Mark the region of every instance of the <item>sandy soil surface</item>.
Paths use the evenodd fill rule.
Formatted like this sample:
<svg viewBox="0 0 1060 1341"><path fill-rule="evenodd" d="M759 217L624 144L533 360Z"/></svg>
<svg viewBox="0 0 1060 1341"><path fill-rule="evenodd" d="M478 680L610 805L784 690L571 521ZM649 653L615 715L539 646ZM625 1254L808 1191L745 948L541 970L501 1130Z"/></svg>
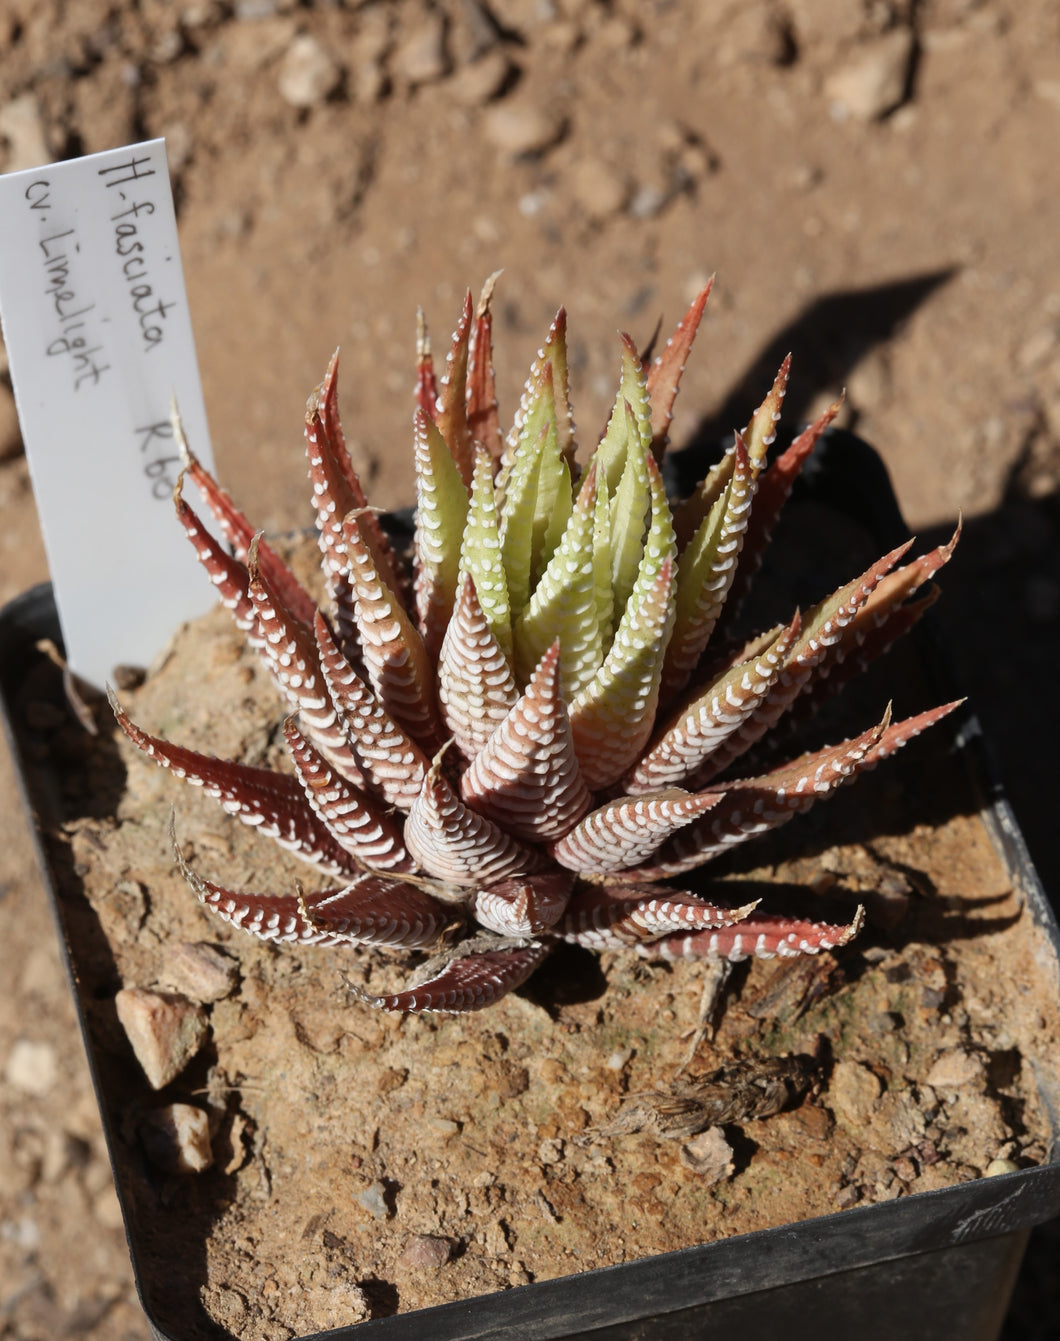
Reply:
<svg viewBox="0 0 1060 1341"><path fill-rule="evenodd" d="M675 439L744 423L756 391L789 347L797 356L788 412L797 419L847 386L847 420L882 450L908 520L934 542L963 510L968 525L938 612L1047 884L1060 879L1046 768L1059 712L1040 686L1060 650L1060 558L1056 540L1060 445L1060 269L1052 204L1060 195L1060 18L1050 0L917 3L599 4L592 1L304 6L270 0L179 5L11 0L0 15L0 167L3 171L164 133L171 149L186 271L216 454L225 481L261 525L277 530L306 522L297 442L303 402L337 343L345 352L347 421L379 503L404 502L415 306L421 303L442 338L460 292L503 265L497 309L501 399L511 406L522 372L560 301L571 313L579 422L598 423L611 390L618 325L644 343L661 313L671 322L707 273L720 275L711 313L680 401ZM13 1338L143 1337L90 1088L7 762L0 819L0 1066L0 1335ZM0 599L47 576L9 386L0 383ZM1012 1337L1055 1335L1060 1315L1055 1283L1032 1255L1009 1324Z"/></svg>

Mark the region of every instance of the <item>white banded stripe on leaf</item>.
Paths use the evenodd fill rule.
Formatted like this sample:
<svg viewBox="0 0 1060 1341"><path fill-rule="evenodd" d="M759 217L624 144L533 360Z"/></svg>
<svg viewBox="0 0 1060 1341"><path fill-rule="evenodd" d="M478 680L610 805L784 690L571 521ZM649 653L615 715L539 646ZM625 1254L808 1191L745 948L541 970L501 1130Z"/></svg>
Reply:
<svg viewBox="0 0 1060 1341"><path fill-rule="evenodd" d="M673 933L721 928L742 922L757 907L754 903L734 908L715 905L687 891L665 888L650 893L619 884L609 886L583 884L572 898L560 927L563 939L594 949L617 949L651 942Z"/></svg>
<svg viewBox="0 0 1060 1341"><path fill-rule="evenodd" d="M339 716L350 752L357 764L362 784L369 790L400 810L407 811L418 794L430 762L415 742L385 711L367 686L342 654L323 616L318 612L314 628L321 668L329 694Z"/></svg>
<svg viewBox="0 0 1060 1341"><path fill-rule="evenodd" d="M446 360L446 368L439 385L434 419L442 436L448 445L464 483L470 487L474 465L473 445L467 418L466 394L470 336L473 314L472 294L467 290L458 324L454 332Z"/></svg>
<svg viewBox="0 0 1060 1341"><path fill-rule="evenodd" d="M850 923L836 924L799 919L754 910L741 922L725 927L688 934L675 934L651 944L637 946L637 953L645 958L673 961L684 959L710 959L739 962L751 957L766 959L796 957L838 948L850 942L860 932L864 919L864 909L859 907Z"/></svg>
<svg viewBox="0 0 1060 1341"><path fill-rule="evenodd" d="M691 794L674 788L649 795L622 797L609 802L584 817L572 831L549 848L552 858L568 869L590 875L624 872L643 863L669 838L683 827L699 819L721 800L722 793Z"/></svg>
<svg viewBox="0 0 1060 1341"><path fill-rule="evenodd" d="M757 473L742 438L736 435L732 474L724 490L682 553L679 560L674 631L670 641L663 673L663 695L669 697L681 691L698 663L714 629L733 583L754 496Z"/></svg>
<svg viewBox="0 0 1060 1341"><path fill-rule="evenodd" d="M559 682L560 645L557 639L545 654L522 695L499 724L463 776L460 789L464 800L478 812L490 817L509 832L526 841L539 843L561 837L575 825L591 804L591 797L582 777L575 752L568 715Z"/></svg>
<svg viewBox="0 0 1060 1341"><path fill-rule="evenodd" d="M451 910L420 888L399 880L374 874L358 875L341 888L289 894L268 894L230 890L200 876L188 864L175 842L174 849L180 872L202 903L234 926L265 940L307 945L368 944L390 948L424 948L435 944L454 918Z"/></svg>
<svg viewBox="0 0 1060 1341"><path fill-rule="evenodd" d="M248 553L249 595L255 609L262 638L259 654L294 712L298 713L307 736L350 781L361 781L362 775L346 739L346 732L328 692L312 627L304 624L287 607L257 565L258 546L256 537Z"/></svg>
<svg viewBox="0 0 1060 1341"><path fill-rule="evenodd" d="M356 994L364 1003L390 1011L465 1013L487 1007L525 982L551 951L551 946L542 941L527 945L460 955L453 958L441 970L417 986L398 993L374 996L358 990Z"/></svg>
<svg viewBox="0 0 1060 1341"><path fill-rule="evenodd" d="M407 818L404 833L406 845L423 870L441 881L461 886L487 884L515 875L531 873L541 866L541 855L522 844L490 820L466 806L442 775L440 761L436 759Z"/></svg>
<svg viewBox="0 0 1060 1341"><path fill-rule="evenodd" d="M539 935L550 931L566 910L574 878L566 872L545 872L536 876L500 881L475 891L470 905L478 923L504 937Z"/></svg>
<svg viewBox="0 0 1060 1341"><path fill-rule="evenodd" d="M177 516L196 553L198 559L218 593L221 603L232 614L235 624L246 637L248 644L260 652L264 641L254 604L249 595L249 575L244 564L228 554L222 545L203 524L200 518L180 495L184 476L182 472L174 492L174 503Z"/></svg>
<svg viewBox="0 0 1060 1341"><path fill-rule="evenodd" d="M837 590L802 616L799 634L788 653L786 662L773 684L748 717L707 760L704 765L689 781L692 786L701 787L728 768L730 764L766 734L807 687L832 650L841 642L844 632L881 580L910 547L910 540L883 556L858 577Z"/></svg>
<svg viewBox="0 0 1060 1341"><path fill-rule="evenodd" d="M603 659L604 651L599 620L599 608L592 541L597 497L597 472L591 467L583 482L563 536L531 598L530 602L514 628L515 670L518 680L525 685L550 645L559 638L561 683L568 702L592 679Z"/></svg>
<svg viewBox="0 0 1060 1341"><path fill-rule="evenodd" d="M679 833L637 874L641 878L663 878L691 870L736 845L783 824L871 768L959 706L956 701L891 725L889 709L882 722L849 740L806 754L757 777L722 785L723 799L705 818Z"/></svg>
<svg viewBox="0 0 1060 1341"><path fill-rule="evenodd" d="M441 747L445 738L436 696L434 672L421 636L407 615L397 595L388 588L375 567L357 513L344 520L351 579L356 599L356 621L362 651L373 689L383 708L431 754Z"/></svg>
<svg viewBox="0 0 1060 1341"><path fill-rule="evenodd" d="M446 443L430 417L421 409L416 412L414 423L414 459L417 499L414 553L415 578L414 589L418 625L429 654L437 655L456 600L462 536L469 506L468 491Z"/></svg>
<svg viewBox="0 0 1060 1341"><path fill-rule="evenodd" d="M393 821L382 808L363 792L345 781L300 732L293 718L288 718L284 724L285 739L307 800L325 827L362 868L379 871L412 872L416 867L403 842L401 826Z"/></svg>
<svg viewBox="0 0 1060 1341"><path fill-rule="evenodd" d="M798 633L801 621L797 613L792 622L780 630L760 653L727 669L672 717L624 781L625 790L633 794L682 784L741 726L775 682Z"/></svg>
<svg viewBox="0 0 1060 1341"><path fill-rule="evenodd" d="M464 760L473 761L518 699L518 691L510 663L496 639L479 602L472 577L469 573L464 578L456 606L442 642L437 671L439 700L446 726Z"/></svg>
<svg viewBox="0 0 1060 1341"><path fill-rule="evenodd" d="M459 588L462 577L471 576L480 607L498 645L509 660L512 653L512 631L507 579L501 548L497 511L492 479L493 463L487 451L481 447L476 449L470 506L466 520L460 557Z"/></svg>

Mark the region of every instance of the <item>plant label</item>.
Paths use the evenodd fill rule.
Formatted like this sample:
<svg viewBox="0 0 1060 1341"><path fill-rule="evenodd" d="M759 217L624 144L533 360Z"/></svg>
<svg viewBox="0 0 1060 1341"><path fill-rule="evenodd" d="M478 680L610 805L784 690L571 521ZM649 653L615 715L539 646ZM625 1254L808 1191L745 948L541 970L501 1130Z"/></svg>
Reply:
<svg viewBox="0 0 1060 1341"><path fill-rule="evenodd" d="M157 655L179 621L207 611L214 598L172 514L172 494L181 466L169 409L175 396L192 450L212 469L212 457L181 261L164 141L160 139L0 177L0 310L16 400L70 667L85 679L101 686L117 663L146 665Z"/></svg>

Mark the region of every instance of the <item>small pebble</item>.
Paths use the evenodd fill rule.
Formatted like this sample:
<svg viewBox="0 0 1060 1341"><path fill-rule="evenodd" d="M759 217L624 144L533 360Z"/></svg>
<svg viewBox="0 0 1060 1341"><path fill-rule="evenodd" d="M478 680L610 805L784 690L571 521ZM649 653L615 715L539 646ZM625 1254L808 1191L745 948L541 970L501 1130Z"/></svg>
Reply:
<svg viewBox="0 0 1060 1341"><path fill-rule="evenodd" d="M188 998L201 1003L215 1002L228 996L235 989L239 975L237 964L216 947L207 943L177 942L167 948L162 968L162 980Z"/></svg>
<svg viewBox="0 0 1060 1341"><path fill-rule="evenodd" d="M13 1044L4 1069L5 1080L14 1089L22 1093L38 1097L47 1093L57 1080L58 1066L54 1048L49 1043L20 1038Z"/></svg>
<svg viewBox="0 0 1060 1341"><path fill-rule="evenodd" d="M460 1125L457 1121L440 1117L432 1117L427 1120L427 1124L434 1133L444 1137L452 1136L458 1134L460 1130Z"/></svg>
<svg viewBox="0 0 1060 1341"><path fill-rule="evenodd" d="M530 156L542 153L558 141L564 133L563 119L550 108L545 108L526 100L512 98L491 107L484 116L483 129L486 138L495 148L512 157Z"/></svg>
<svg viewBox="0 0 1060 1341"><path fill-rule="evenodd" d="M537 1153L538 1160L543 1165L550 1166L561 1162L564 1155L564 1141L557 1139L547 1139L540 1142Z"/></svg>
<svg viewBox="0 0 1060 1341"><path fill-rule="evenodd" d="M445 46L444 18L441 12L430 11L414 16L411 35L394 51L393 68L398 77L411 88L437 81L448 73L449 61Z"/></svg>
<svg viewBox="0 0 1060 1341"><path fill-rule="evenodd" d="M629 202L628 211L633 218L644 220L655 217L664 209L670 199L670 193L657 184L645 183L637 188Z"/></svg>
<svg viewBox="0 0 1060 1341"><path fill-rule="evenodd" d="M184 38L178 27L163 32L151 45L148 53L152 62L163 65L169 64L178 59L184 49Z"/></svg>
<svg viewBox="0 0 1060 1341"><path fill-rule="evenodd" d="M71 1168L83 1168L88 1162L91 1156L90 1148L86 1142L61 1128L51 1128L45 1134L44 1146L40 1168L40 1175L43 1182L52 1184L58 1183Z"/></svg>
<svg viewBox="0 0 1060 1341"><path fill-rule="evenodd" d="M505 53L496 47L474 62L458 69L449 82L447 89L454 101L460 105L469 108L477 107L489 102L499 94L510 76L512 67Z"/></svg>
<svg viewBox="0 0 1060 1341"><path fill-rule="evenodd" d="M720 64L741 63L745 62L779 66L787 64L793 57L793 38L780 12L770 3L745 3L732 10L725 23L717 57Z"/></svg>
<svg viewBox="0 0 1060 1341"><path fill-rule="evenodd" d="M228 1144L229 1154L223 1170L226 1175L231 1175L240 1170L245 1164L248 1156L247 1139L250 1133L250 1128L246 1118L238 1112L233 1117L228 1132Z"/></svg>
<svg viewBox="0 0 1060 1341"><path fill-rule="evenodd" d="M149 1158L159 1167L170 1173L197 1173L205 1171L213 1164L208 1115L204 1110L189 1104L176 1102L151 1111L144 1118L140 1128L140 1136Z"/></svg>
<svg viewBox="0 0 1060 1341"><path fill-rule="evenodd" d="M506 1259L511 1245L508 1228L503 1221L491 1221L486 1227L482 1238L488 1254L495 1259Z"/></svg>
<svg viewBox="0 0 1060 1341"><path fill-rule="evenodd" d="M1017 1172L1019 1167L1016 1163L1009 1159L1003 1158L994 1158L987 1166L984 1172L984 1176L989 1177L1010 1173Z"/></svg>
<svg viewBox="0 0 1060 1341"><path fill-rule="evenodd" d="M385 1197L386 1188L381 1181L375 1181L356 1196L358 1204L375 1218L381 1220L387 1219L390 1214Z"/></svg>
<svg viewBox="0 0 1060 1341"><path fill-rule="evenodd" d="M343 73L338 65L313 36L306 34L295 38L284 55L280 70L278 83L280 94L289 105L299 109L311 108L325 101L338 88Z"/></svg>
<svg viewBox="0 0 1060 1341"><path fill-rule="evenodd" d="M447 1264L452 1256L455 1245L451 1239L442 1236L426 1235L416 1235L409 1240L397 1261L397 1265L410 1269L425 1269L436 1270Z"/></svg>
<svg viewBox="0 0 1060 1341"><path fill-rule="evenodd" d="M41 1236L37 1221L26 1215L16 1220L5 1220L0 1223L0 1238L11 1243L24 1252L34 1252L39 1248Z"/></svg>
<svg viewBox="0 0 1060 1341"><path fill-rule="evenodd" d="M582 34L576 23L560 20L538 28L534 38L557 56L569 55L582 42Z"/></svg>
<svg viewBox="0 0 1060 1341"><path fill-rule="evenodd" d="M207 1033L206 1016L199 1006L176 994L164 994L137 988L120 990L115 999L117 1014L149 1083L156 1089L162 1088L181 1072L202 1045Z"/></svg>
<svg viewBox="0 0 1060 1341"><path fill-rule="evenodd" d="M932 1087L945 1090L958 1088L981 1078L983 1072L981 1063L975 1055L960 1049L955 1049L938 1055L927 1076L925 1083Z"/></svg>
<svg viewBox="0 0 1060 1341"><path fill-rule="evenodd" d="M1050 325L1038 330L1023 342L1016 354L1016 363L1020 370L1026 372L1035 370L1045 364L1053 355L1060 343L1060 333Z"/></svg>
<svg viewBox="0 0 1060 1341"><path fill-rule="evenodd" d="M868 1067L855 1062L841 1061L834 1068L826 1100L838 1119L846 1125L856 1129L865 1126L871 1117L881 1096L882 1088L880 1080Z"/></svg>
<svg viewBox="0 0 1060 1341"><path fill-rule="evenodd" d="M700 1176L706 1186L711 1186L732 1175L734 1168L732 1148L726 1139L722 1127L713 1126L698 1134L680 1147L679 1156L682 1164Z"/></svg>
<svg viewBox="0 0 1060 1341"><path fill-rule="evenodd" d="M2 166L5 172L13 172L43 165L52 162L52 156L49 150L43 115L37 99L28 92L0 107L0 140L7 141L7 157Z"/></svg>
<svg viewBox="0 0 1060 1341"><path fill-rule="evenodd" d="M451 30L452 40L460 61L474 61L497 46L501 39L501 34L496 21L485 5L476 0L464 0L458 11L450 15L455 24Z"/></svg>
<svg viewBox="0 0 1060 1341"><path fill-rule="evenodd" d="M850 63L833 72L825 82L824 91L838 118L849 116L865 122L880 119L899 106L905 97L914 45L913 33L907 28L898 28L856 50Z"/></svg>
<svg viewBox="0 0 1060 1341"><path fill-rule="evenodd" d="M361 11L361 27L348 50L350 94L360 105L371 105L382 97L387 87L386 59L390 44L390 35L385 13L378 9L367 9Z"/></svg>
<svg viewBox="0 0 1060 1341"><path fill-rule="evenodd" d="M572 195L591 220L601 221L617 214L624 208L629 197L629 183L619 171L598 159L586 159L573 166L570 178L570 187Z"/></svg>

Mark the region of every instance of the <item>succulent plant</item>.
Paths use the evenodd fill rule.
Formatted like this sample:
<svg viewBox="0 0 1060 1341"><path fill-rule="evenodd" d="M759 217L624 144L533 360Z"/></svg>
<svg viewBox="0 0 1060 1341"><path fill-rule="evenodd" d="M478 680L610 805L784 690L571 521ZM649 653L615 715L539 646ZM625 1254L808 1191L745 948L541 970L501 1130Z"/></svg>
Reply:
<svg viewBox="0 0 1060 1341"><path fill-rule="evenodd" d="M711 286L704 287L660 355L648 360L622 335L620 385L609 420L585 467L577 463L562 309L533 364L510 432L501 434L494 388L489 281L477 306L468 294L440 379L421 318L414 427L417 502L411 555L401 552L368 502L352 464L337 411L337 355L307 405L305 435L327 597L326 614L188 449L174 499L179 519L223 601L265 662L290 710L283 729L294 771L280 772L217 759L146 734L111 697L119 725L142 751L305 860L333 883L289 892L234 892L193 871L173 841L181 871L202 902L232 924L274 942L438 950L408 989L364 1000L391 1010L471 1011L522 984L560 941L660 958L798 955L841 945L857 932L862 915L840 925L712 902L697 871L713 857L789 819L885 758L956 705L949 704L896 723L884 719L858 736L746 777L734 766L796 702L838 687L912 625L937 594L930 583L958 539L906 563L903 544L815 606L752 638L732 639L731 614L757 569L767 540L799 469L838 410L834 404L769 463L790 366L787 359L751 421L688 497L670 503L660 472L677 389ZM232 547L231 556L181 496L184 476L196 484Z"/></svg>

